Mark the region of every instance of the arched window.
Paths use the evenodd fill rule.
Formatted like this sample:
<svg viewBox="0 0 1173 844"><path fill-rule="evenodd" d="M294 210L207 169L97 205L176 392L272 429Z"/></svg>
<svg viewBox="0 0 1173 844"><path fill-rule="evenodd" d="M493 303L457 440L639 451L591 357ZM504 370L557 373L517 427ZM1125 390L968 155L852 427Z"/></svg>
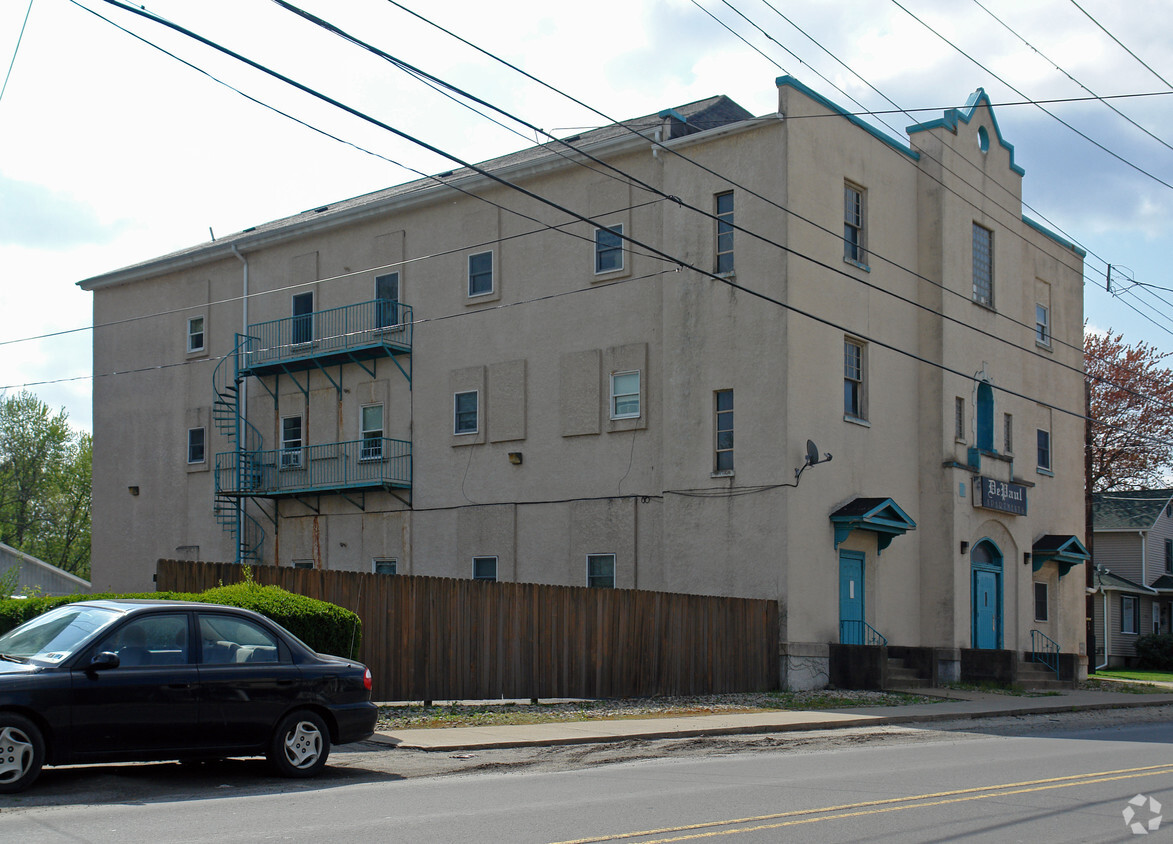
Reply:
<svg viewBox="0 0 1173 844"><path fill-rule="evenodd" d="M988 540L982 540L973 547L971 553L971 564L976 567L993 568L1002 568L1002 556L1000 552L994 544Z"/></svg>
<svg viewBox="0 0 1173 844"><path fill-rule="evenodd" d="M992 388L988 382L984 381L978 383L976 406L976 426L977 446L979 450L990 452L994 451L994 404Z"/></svg>

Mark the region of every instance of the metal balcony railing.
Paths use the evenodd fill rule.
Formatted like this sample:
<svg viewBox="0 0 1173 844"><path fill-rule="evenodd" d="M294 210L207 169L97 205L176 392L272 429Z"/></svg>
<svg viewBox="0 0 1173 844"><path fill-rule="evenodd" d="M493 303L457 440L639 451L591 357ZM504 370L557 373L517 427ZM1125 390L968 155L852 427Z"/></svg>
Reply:
<svg viewBox="0 0 1173 844"><path fill-rule="evenodd" d="M240 356L239 367L244 372L298 362L375 350L385 353L405 353L411 351L413 314L411 306L392 300L373 300L347 306L250 325Z"/></svg>
<svg viewBox="0 0 1173 844"><path fill-rule="evenodd" d="M411 442L387 438L368 438L363 440L264 451L220 453L216 457L216 489L218 494L239 496L278 497L309 493L381 488L411 488Z"/></svg>
<svg viewBox="0 0 1173 844"><path fill-rule="evenodd" d="M870 645L887 645L887 639L864 620L840 620L840 626L839 639L841 644Z"/></svg>
<svg viewBox="0 0 1173 844"><path fill-rule="evenodd" d="M1038 629L1031 629L1031 636L1032 662L1040 663L1056 673L1057 678L1059 674L1058 656L1060 651L1059 644Z"/></svg>

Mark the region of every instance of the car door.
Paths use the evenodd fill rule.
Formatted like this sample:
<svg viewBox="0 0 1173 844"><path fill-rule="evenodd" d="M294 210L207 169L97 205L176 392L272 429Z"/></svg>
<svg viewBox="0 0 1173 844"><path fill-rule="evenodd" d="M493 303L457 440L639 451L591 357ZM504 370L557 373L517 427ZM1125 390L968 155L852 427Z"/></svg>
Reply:
<svg viewBox="0 0 1173 844"><path fill-rule="evenodd" d="M198 670L191 658L189 612L167 611L134 616L108 633L97 644L82 654L78 664L71 671L71 747L76 757L125 758L165 757L170 753L198 744ZM119 655L119 665L98 670L89 667L93 656L104 651Z"/></svg>
<svg viewBox="0 0 1173 844"><path fill-rule="evenodd" d="M232 614L213 611L196 611L199 638L200 730L208 745L226 749L250 750L263 749L279 719L302 694L301 671L293 664L289 649L271 629L256 620Z"/></svg>

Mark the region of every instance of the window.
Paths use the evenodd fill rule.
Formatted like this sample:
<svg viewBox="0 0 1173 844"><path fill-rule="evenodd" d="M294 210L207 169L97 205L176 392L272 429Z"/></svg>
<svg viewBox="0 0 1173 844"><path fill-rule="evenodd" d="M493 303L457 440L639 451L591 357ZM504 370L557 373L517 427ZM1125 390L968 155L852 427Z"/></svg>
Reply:
<svg viewBox="0 0 1173 844"><path fill-rule="evenodd" d="M864 245L864 195L862 189L846 183L844 190L844 259L859 264L864 264L866 255Z"/></svg>
<svg viewBox="0 0 1173 844"><path fill-rule="evenodd" d="M1048 621L1048 588L1046 583L1040 582L1034 582L1034 617L1036 621L1043 622Z"/></svg>
<svg viewBox="0 0 1173 844"><path fill-rule="evenodd" d="M1043 471L1050 472L1052 467L1052 458L1051 451L1050 432L1042 429L1037 429L1037 468Z"/></svg>
<svg viewBox="0 0 1173 844"><path fill-rule="evenodd" d="M1008 454L1013 454L1013 416L1007 412L1004 416L1003 436L1004 438L1004 453Z"/></svg>
<svg viewBox="0 0 1173 844"><path fill-rule="evenodd" d="M376 321L376 327L383 328L399 325L398 303L399 297L399 273L395 272L375 277Z"/></svg>
<svg viewBox="0 0 1173 844"><path fill-rule="evenodd" d="M1121 596L1121 632L1135 634L1139 632L1139 600L1131 596Z"/></svg>
<svg viewBox="0 0 1173 844"><path fill-rule="evenodd" d="M187 460L188 464L197 464L205 462L205 428L202 427L188 429L187 446Z"/></svg>
<svg viewBox="0 0 1173 844"><path fill-rule="evenodd" d="M96 649L95 653L110 652L118 654L120 667L172 665L187 665L189 660L188 635L188 620L186 614L148 615L131 621L108 636Z"/></svg>
<svg viewBox="0 0 1173 844"><path fill-rule="evenodd" d="M494 556L473 557L473 580L490 581L496 582L497 578L497 568L498 558Z"/></svg>
<svg viewBox="0 0 1173 844"><path fill-rule="evenodd" d="M965 401L963 397L955 397L955 420L954 431L955 439L959 441L964 442L966 438L965 423Z"/></svg>
<svg viewBox="0 0 1173 844"><path fill-rule="evenodd" d="M360 460L377 460L383 458L383 404L365 406L361 407L361 438L362 442Z"/></svg>
<svg viewBox="0 0 1173 844"><path fill-rule="evenodd" d="M992 245L993 235L992 231L974 223L973 228L973 269L972 294L974 302L989 307L993 307L993 249Z"/></svg>
<svg viewBox="0 0 1173 844"><path fill-rule="evenodd" d="M211 613L198 613L201 648L200 664L238 664L275 663L283 661L281 648L276 638L267 630L250 620Z"/></svg>
<svg viewBox="0 0 1173 844"><path fill-rule="evenodd" d="M615 588L615 554L596 554L587 556L587 583L588 587Z"/></svg>
<svg viewBox="0 0 1173 844"><path fill-rule="evenodd" d="M187 350L189 353L194 352L199 352L205 350L205 322L203 316L189 318L187 321Z"/></svg>
<svg viewBox="0 0 1173 844"><path fill-rule="evenodd" d="M454 434L470 434L477 433L479 429L478 420L478 413L479 393L475 391L454 394Z"/></svg>
<svg viewBox="0 0 1173 844"><path fill-rule="evenodd" d="M716 227L715 272L720 273L731 273L734 269L734 197L733 192L727 192L716 195Z"/></svg>
<svg viewBox="0 0 1173 844"><path fill-rule="evenodd" d="M489 251L470 255L468 259L468 296L472 297L490 294L494 291L493 266L493 253Z"/></svg>
<svg viewBox="0 0 1173 844"><path fill-rule="evenodd" d="M1166 573L1173 573L1173 539L1165 539L1164 544L1164 549L1165 569Z"/></svg>
<svg viewBox="0 0 1173 844"><path fill-rule="evenodd" d="M734 439L733 390L720 390L715 393L715 472L720 473L732 473L734 469L733 455Z"/></svg>
<svg viewBox="0 0 1173 844"><path fill-rule="evenodd" d="M595 236L595 273L600 274L623 269L623 243L622 239L623 227L621 223L610 227L596 229Z"/></svg>
<svg viewBox="0 0 1173 844"><path fill-rule="evenodd" d="M1035 308L1036 338L1036 343L1043 346L1050 347L1051 343L1051 337L1049 315L1049 308L1042 304L1036 304Z"/></svg>
<svg viewBox="0 0 1173 844"><path fill-rule="evenodd" d="M292 567L296 569L314 569L315 565L313 559L294 559L292 562Z"/></svg>
<svg viewBox="0 0 1173 844"><path fill-rule="evenodd" d="M302 464L302 416L291 416L281 418L281 442L282 446L280 468L299 468Z"/></svg>
<svg viewBox="0 0 1173 844"><path fill-rule="evenodd" d="M994 448L994 406L993 391L989 382L983 381L977 385L976 394L976 434L977 446L981 451L992 452Z"/></svg>
<svg viewBox="0 0 1173 844"><path fill-rule="evenodd" d="M292 312L293 316L291 334L291 343L296 344L310 343L313 338L313 325L314 295L312 291L292 295Z"/></svg>
<svg viewBox="0 0 1173 844"><path fill-rule="evenodd" d="M372 572L378 574L387 574L392 575L397 574L397 560L393 558L377 558L372 559Z"/></svg>
<svg viewBox="0 0 1173 844"><path fill-rule="evenodd" d="M613 373L611 377L611 419L636 418L640 416L640 371Z"/></svg>
<svg viewBox="0 0 1173 844"><path fill-rule="evenodd" d="M866 419L865 394L865 372L864 347L862 343L849 339L844 340L844 412L845 416L856 419Z"/></svg>

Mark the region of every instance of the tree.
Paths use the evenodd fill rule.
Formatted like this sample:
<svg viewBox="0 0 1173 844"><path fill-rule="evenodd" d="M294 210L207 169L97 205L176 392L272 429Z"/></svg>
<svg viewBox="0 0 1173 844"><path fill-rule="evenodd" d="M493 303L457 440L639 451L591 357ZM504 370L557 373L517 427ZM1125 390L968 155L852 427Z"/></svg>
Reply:
<svg viewBox="0 0 1173 844"><path fill-rule="evenodd" d="M92 467L92 443L89 433L71 431L64 409L55 414L32 393L24 392L0 399L0 541L79 576L89 578L90 557L90 504Z"/></svg>
<svg viewBox="0 0 1173 844"><path fill-rule="evenodd" d="M1085 332L1084 343L1085 370L1088 383L1091 450L1091 475L1087 482L1093 491L1167 487L1173 463L1173 371L1162 364L1173 352L1162 352L1143 342L1133 345L1125 344L1122 334L1109 332L1102 335Z"/></svg>

